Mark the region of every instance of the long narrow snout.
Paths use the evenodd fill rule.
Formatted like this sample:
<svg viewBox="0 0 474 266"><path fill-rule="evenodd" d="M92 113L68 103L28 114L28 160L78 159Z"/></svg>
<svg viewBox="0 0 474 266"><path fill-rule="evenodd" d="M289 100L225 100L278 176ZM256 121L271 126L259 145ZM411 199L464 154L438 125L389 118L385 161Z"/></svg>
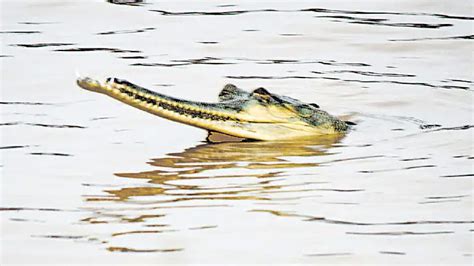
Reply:
<svg viewBox="0 0 474 266"><path fill-rule="evenodd" d="M82 88L91 91L105 94L126 104L158 116L178 122L212 131L216 131L243 137L248 138L256 138L251 133L250 135L244 130L234 125L240 122L235 113L229 111L222 108L216 104L191 101L179 99L148 90L124 80L113 78L108 78L104 83L88 77L78 77L77 84Z"/></svg>

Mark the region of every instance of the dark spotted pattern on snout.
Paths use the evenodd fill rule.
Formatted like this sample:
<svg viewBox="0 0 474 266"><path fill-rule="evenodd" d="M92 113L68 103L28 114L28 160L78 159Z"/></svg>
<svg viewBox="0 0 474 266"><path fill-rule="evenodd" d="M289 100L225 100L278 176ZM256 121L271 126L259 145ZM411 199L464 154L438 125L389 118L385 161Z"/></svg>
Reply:
<svg viewBox="0 0 474 266"><path fill-rule="evenodd" d="M120 92L140 101L144 103L151 104L164 109L181 115L185 115L190 116L194 118L198 118L216 121L230 121L228 120L237 121L231 117L225 116L220 116L197 110L193 110L184 108L180 108L179 106L175 106L165 102L160 101L156 101L156 100L150 97L144 96L139 95L135 89L128 87L130 88L124 87L119 88ZM120 80L115 79L114 81L118 84L125 85L129 85L125 83L127 83Z"/></svg>

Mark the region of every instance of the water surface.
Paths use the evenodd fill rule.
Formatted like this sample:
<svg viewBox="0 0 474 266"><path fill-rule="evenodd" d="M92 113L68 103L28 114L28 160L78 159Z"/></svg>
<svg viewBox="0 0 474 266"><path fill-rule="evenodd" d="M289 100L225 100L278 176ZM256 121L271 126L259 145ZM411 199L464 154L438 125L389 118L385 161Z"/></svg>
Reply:
<svg viewBox="0 0 474 266"><path fill-rule="evenodd" d="M472 202L473 152L472 5L466 2L399 1L395 3L332 1L286 3L282 2L166 2L143 1L134 5L116 4L112 1L3 1L1 27L1 142L2 192L0 208L2 229L2 263L226 263L469 264L472 260L473 207ZM100 77L117 76L166 94L193 100L214 101L220 89L228 82L249 90L263 86L269 91L314 103L333 114L358 123L346 136L294 142L205 143L204 131L158 118L99 95L80 90L74 83L76 71Z"/></svg>

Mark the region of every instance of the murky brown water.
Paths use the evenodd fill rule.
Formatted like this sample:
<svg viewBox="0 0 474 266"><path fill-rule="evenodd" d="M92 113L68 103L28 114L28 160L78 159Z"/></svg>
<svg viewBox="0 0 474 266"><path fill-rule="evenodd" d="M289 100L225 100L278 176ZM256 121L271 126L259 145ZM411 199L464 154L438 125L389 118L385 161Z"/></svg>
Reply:
<svg viewBox="0 0 474 266"><path fill-rule="evenodd" d="M472 262L474 219L472 210L473 144L473 23L472 4L467 1L436 3L432 1L360 2L341 1L240 3L234 2L147 2L135 6L117 5L101 1L11 1L1 1L1 145L2 193L0 206L2 243L1 263L10 263L231 263L468 264ZM221 87L230 82L247 89L264 87L273 92L316 103L332 114L348 117L359 124L341 139L325 138L307 142L255 142L206 144L204 131L157 118L102 96L79 89L74 83L76 71L95 76L117 76L173 96L202 101L214 101Z"/></svg>

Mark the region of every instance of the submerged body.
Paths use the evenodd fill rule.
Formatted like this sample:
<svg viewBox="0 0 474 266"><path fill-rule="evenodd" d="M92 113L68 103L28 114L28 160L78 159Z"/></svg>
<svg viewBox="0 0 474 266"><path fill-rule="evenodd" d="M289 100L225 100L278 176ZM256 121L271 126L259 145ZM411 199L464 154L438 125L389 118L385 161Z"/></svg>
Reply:
<svg viewBox="0 0 474 266"><path fill-rule="evenodd" d="M261 87L249 93L230 84L226 85L219 95L219 101L215 103L208 103L189 101L175 98L151 91L124 80L110 78L103 82L85 77L77 79L77 84L84 89L105 94L127 104L153 114L170 120L205 129L212 133L217 133L239 138L259 140L284 140L313 137L318 135L341 134L348 130L349 126L346 122L342 121L322 110L315 104L307 104L295 99L270 93Z"/></svg>

